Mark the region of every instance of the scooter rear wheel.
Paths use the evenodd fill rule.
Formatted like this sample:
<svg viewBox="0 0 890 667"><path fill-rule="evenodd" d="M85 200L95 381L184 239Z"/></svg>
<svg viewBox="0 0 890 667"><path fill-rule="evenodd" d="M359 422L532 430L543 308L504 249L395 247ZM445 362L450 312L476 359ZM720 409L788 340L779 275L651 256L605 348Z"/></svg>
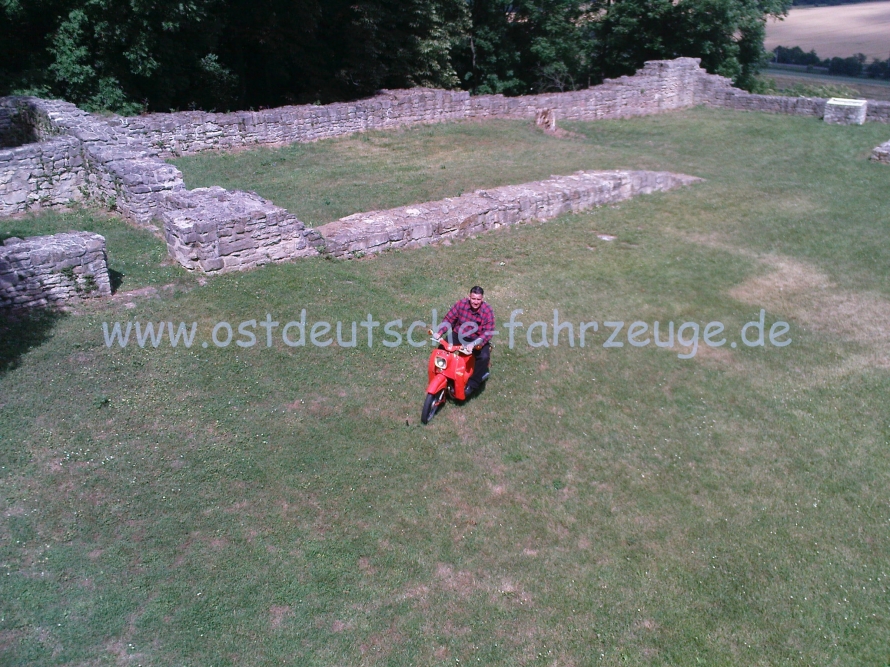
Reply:
<svg viewBox="0 0 890 667"><path fill-rule="evenodd" d="M443 389L436 394L427 394L422 410L421 417L421 422L426 425L435 415L445 401L445 389Z"/></svg>

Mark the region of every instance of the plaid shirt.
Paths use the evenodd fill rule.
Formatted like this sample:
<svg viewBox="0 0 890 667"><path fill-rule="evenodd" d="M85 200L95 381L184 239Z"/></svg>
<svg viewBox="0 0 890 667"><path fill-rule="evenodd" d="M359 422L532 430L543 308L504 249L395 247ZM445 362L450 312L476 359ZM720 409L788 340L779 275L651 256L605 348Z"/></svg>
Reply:
<svg viewBox="0 0 890 667"><path fill-rule="evenodd" d="M464 298L454 304L445 316L437 332L440 334L447 330L448 324L458 337L462 334L467 343L481 337L483 345L490 342L496 330L493 312L489 305L483 301L476 312L471 308L469 298ZM469 323L473 323L478 327L474 330ZM466 328L461 331L461 327L466 324Z"/></svg>

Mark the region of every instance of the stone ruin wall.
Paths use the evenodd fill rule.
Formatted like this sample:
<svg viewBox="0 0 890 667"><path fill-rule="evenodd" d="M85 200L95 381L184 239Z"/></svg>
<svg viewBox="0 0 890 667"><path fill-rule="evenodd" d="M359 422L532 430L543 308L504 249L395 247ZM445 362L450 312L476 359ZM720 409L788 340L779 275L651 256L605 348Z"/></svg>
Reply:
<svg viewBox="0 0 890 667"><path fill-rule="evenodd" d="M452 239L460 239L501 227L532 221L546 221L570 212L577 212L658 191L664 191L701 181L695 177L665 172L639 171L581 171L568 176L555 176L544 181L480 190L453 198L381 211L355 214L316 228L324 240L326 253L336 258L353 258L390 249L417 247Z"/></svg>
<svg viewBox="0 0 890 667"><path fill-rule="evenodd" d="M672 61L652 61L633 76L625 76L585 90L518 97L495 95L470 96L468 92L418 88L383 92L369 99L321 106L291 106L254 112L219 113L182 112L113 119L111 125L135 141L154 149L164 158L195 154L210 150L224 151L257 146L275 146L338 137L365 131L453 121L495 118L532 119L543 110L556 110L558 121L614 119L653 114L693 106L696 79L702 72L696 59L682 58Z"/></svg>
<svg viewBox="0 0 890 667"><path fill-rule="evenodd" d="M33 142L39 141L40 139L20 107L14 102L14 98L0 98L0 149L14 147Z"/></svg>
<svg viewBox="0 0 890 667"><path fill-rule="evenodd" d="M306 105L259 111L222 114L191 112L108 118L89 114L68 103L30 98L0 98L0 157L0 215L9 215L35 208L60 206L88 198L120 213L129 221L165 237L172 255L190 269L211 272L239 270L325 251L324 239L285 210L253 194L216 188L186 189L180 171L163 160L176 155L313 141L365 131L450 121L494 118L533 119L542 113L552 113L558 121L582 121L650 115L701 104L722 108L822 117L826 100L755 95L733 88L729 79L705 73L696 59L682 58L671 61L650 61L637 74L612 80L586 90L511 98L495 95L472 97L466 92L420 89L385 91L371 99L321 106ZM868 102L868 121L890 122L890 103Z"/></svg>
<svg viewBox="0 0 890 667"><path fill-rule="evenodd" d="M110 296L111 288L107 266L105 238L100 235L87 232L70 232L49 236L6 239L0 246L0 310L22 311L37 307L58 306L73 300Z"/></svg>
<svg viewBox="0 0 890 667"><path fill-rule="evenodd" d="M281 262L307 256L317 256L324 244L316 230L308 229L294 215L253 193L226 190L220 187L190 190L179 205L164 212L164 232L169 254L187 269L209 273L241 270L275 262Z"/></svg>
<svg viewBox="0 0 890 667"><path fill-rule="evenodd" d="M67 205L85 198L86 171L79 143L73 136L59 136L46 141L31 143L11 148L0 149L0 215L17 213L36 208L49 208Z"/></svg>
<svg viewBox="0 0 890 667"><path fill-rule="evenodd" d="M167 239L171 253L191 269L213 272L237 270L318 253L320 236L287 211L253 194L236 191L221 193L218 188L185 189L181 173L163 158L209 150L226 150L259 145L278 145L347 135L355 132L446 121L499 117L533 119L541 110L556 109L560 120L589 120L651 114L692 105L695 78L701 71L694 59L648 63L637 75L614 80L585 91L514 98L497 95L471 98L466 92L421 89L390 91L363 101L322 106L311 105L233 114L182 113L106 118L89 114L68 103L30 98L8 98L1 101L10 128L29 127L39 142L0 153L0 216L89 199L117 211L137 226L150 228Z"/></svg>
<svg viewBox="0 0 890 667"><path fill-rule="evenodd" d="M890 140L873 149L871 156L871 159L888 164L890 164Z"/></svg>

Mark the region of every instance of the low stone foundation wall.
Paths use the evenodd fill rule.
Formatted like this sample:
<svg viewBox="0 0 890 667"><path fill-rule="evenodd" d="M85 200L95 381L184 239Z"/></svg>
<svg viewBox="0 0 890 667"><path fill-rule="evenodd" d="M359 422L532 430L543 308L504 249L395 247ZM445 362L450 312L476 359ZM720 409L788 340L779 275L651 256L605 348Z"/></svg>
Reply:
<svg viewBox="0 0 890 667"><path fill-rule="evenodd" d="M696 80L695 103L725 109L785 114L821 118L825 118L827 99L821 98L795 97L753 94L733 87L731 81L723 77L702 73ZM890 123L890 102L868 100L865 121Z"/></svg>
<svg viewBox="0 0 890 667"><path fill-rule="evenodd" d="M110 296L111 289L107 267L105 239L100 235L87 232L69 232L50 236L6 239L0 247L0 309L10 311L24 310L29 308L62 305L73 300Z"/></svg>
<svg viewBox="0 0 890 667"><path fill-rule="evenodd" d="M824 113L826 99L752 94L734 87L729 79L717 75L703 74L697 80L696 85L695 100L696 104L704 104L711 107L745 111L753 111L815 117L821 118Z"/></svg>
<svg viewBox="0 0 890 667"><path fill-rule="evenodd" d="M188 269L212 273L220 273L253 268L269 263L286 261L300 257L318 255L319 235L285 210L254 194L212 187L190 190L163 215L165 239L171 256Z"/></svg>
<svg viewBox="0 0 890 667"><path fill-rule="evenodd" d="M877 122L890 123L890 102L884 101L868 100L868 106L866 118L866 121Z"/></svg>
<svg viewBox="0 0 890 667"><path fill-rule="evenodd" d="M544 221L569 212L575 212L657 191L663 191L701 181L696 177L666 172L634 171L581 171L569 176L556 176L544 181L477 191L455 198L387 210L352 215L316 228L323 238L325 253L338 258L350 258L394 248L418 247L448 239L458 239L499 227L533 220Z"/></svg>
<svg viewBox="0 0 890 667"><path fill-rule="evenodd" d="M579 91L508 98L501 95L470 96L467 92L418 88L387 91L369 99L321 106L291 106L254 112L217 113L183 112L111 119L109 123L114 131L127 137L129 144L139 144L157 151L161 157L191 155L210 150L227 150L264 145L284 145L296 142L306 142L352 134L358 132L448 121L499 117L533 119L542 111L555 110L559 120L591 120L648 115L693 105L696 78L703 73L696 58L680 58L672 61L650 61L634 75L607 81L601 85Z"/></svg>
<svg viewBox="0 0 890 667"><path fill-rule="evenodd" d="M697 59L681 58L669 61L650 61L633 76L621 77L586 90L510 98L497 95L471 97L467 92L421 89L387 91L367 100L322 106L311 105L226 114L191 112L146 115L131 118L103 117L87 113L66 102L25 97L0 98L0 144L34 140L38 142L0 151L0 215L9 215L37 207L62 206L81 199L92 200L118 212L135 225L149 228L168 239L170 254L190 269L214 272L242 269L314 253L320 239L294 216L255 195L211 189L187 191L179 171L164 161L164 157L262 145L279 145L341 136L363 131L454 120L497 118L533 119L544 116L559 121L582 121L648 115L704 104L724 108L823 117L826 100L755 95L733 88L729 79L703 72ZM890 102L868 104L867 120L890 121Z"/></svg>
<svg viewBox="0 0 890 667"><path fill-rule="evenodd" d="M871 159L888 164L890 164L890 140L873 149L871 156Z"/></svg>
<svg viewBox="0 0 890 667"><path fill-rule="evenodd" d="M85 194L86 172L78 141L74 137L60 136L48 141L29 144L9 149L0 149L0 215L10 215L37 208L63 206L83 199Z"/></svg>

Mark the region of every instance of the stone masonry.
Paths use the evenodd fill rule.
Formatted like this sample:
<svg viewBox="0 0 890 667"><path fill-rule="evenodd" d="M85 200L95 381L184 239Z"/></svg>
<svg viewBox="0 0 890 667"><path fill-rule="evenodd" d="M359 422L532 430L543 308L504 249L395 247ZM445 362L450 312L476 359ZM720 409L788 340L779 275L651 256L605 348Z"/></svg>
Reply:
<svg viewBox="0 0 890 667"><path fill-rule="evenodd" d="M163 213L165 236L169 253L187 269L211 273L246 269L273 262L280 262L317 254L320 237L316 232L309 230L292 214L253 193L226 190L219 187L190 190L180 204Z"/></svg>
<svg viewBox="0 0 890 667"><path fill-rule="evenodd" d="M826 101L824 116L824 121L830 124L853 125L863 125L866 119L868 102L865 100L850 99L840 98L832 98Z"/></svg>
<svg viewBox="0 0 890 667"><path fill-rule="evenodd" d="M26 144L12 148L0 149L0 214L11 214L34 208L62 206L82 200L85 194L86 172L78 141L71 136L59 136L43 142Z"/></svg>
<svg viewBox="0 0 890 667"><path fill-rule="evenodd" d="M568 176L555 176L543 181L476 191L455 198L381 211L355 214L321 226L317 230L323 238L326 253L338 258L352 258L389 249L421 246L448 239L459 239L500 227L530 221L545 221L567 213L580 211L644 194L667 190L701 181L695 177L665 172L637 171L580 171Z"/></svg>
<svg viewBox="0 0 890 667"><path fill-rule="evenodd" d="M704 104L716 107L823 117L827 100L755 95L733 88L729 80L703 71L697 59L681 58L670 61L649 61L637 74L607 81L586 90L511 98L495 95L471 97L467 92L424 89L385 91L370 99L321 106L309 105L223 114L196 112L145 115L131 118L95 116L64 102L25 97L0 98L0 148L0 197L0 215L9 215L36 208L62 206L85 198L117 211L135 225L148 228L167 239L171 254L190 269L213 272L237 270L317 253L321 237L288 212L253 194L237 192L222 193L218 188L186 190L179 171L163 159L210 150L228 150L312 141L370 130L471 119L557 117L562 121L583 121L649 115ZM890 123L890 103L869 101L866 120Z"/></svg>
<svg viewBox="0 0 890 667"><path fill-rule="evenodd" d="M888 164L890 164L890 140L873 149L871 159Z"/></svg>
<svg viewBox="0 0 890 667"><path fill-rule="evenodd" d="M107 267L105 238L100 235L87 232L69 232L50 236L6 239L0 247L0 310L12 311L25 310L36 307L57 306L73 300L110 296L111 289Z"/></svg>

